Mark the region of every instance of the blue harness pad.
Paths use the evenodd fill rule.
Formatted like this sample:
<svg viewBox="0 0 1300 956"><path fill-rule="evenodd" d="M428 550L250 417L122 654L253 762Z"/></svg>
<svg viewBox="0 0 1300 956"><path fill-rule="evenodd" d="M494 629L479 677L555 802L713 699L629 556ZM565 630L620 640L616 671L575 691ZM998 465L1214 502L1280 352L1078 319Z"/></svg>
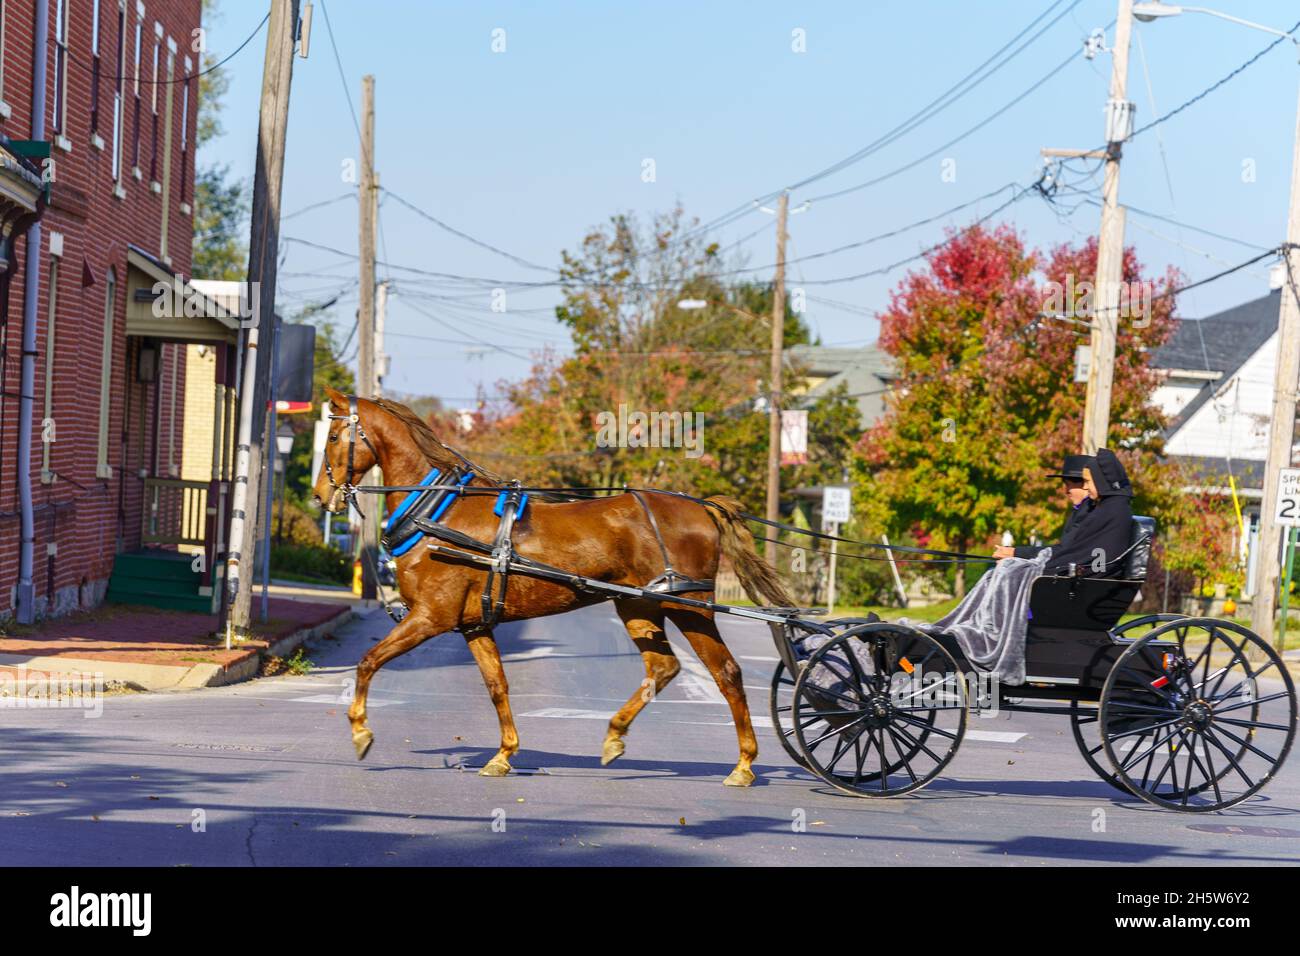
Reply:
<svg viewBox="0 0 1300 956"><path fill-rule="evenodd" d="M467 471L456 480L456 490L432 490L412 491L406 496L386 521L385 527L400 534L403 519L421 517L420 511L432 505L432 513L428 514L427 520L436 521L440 519L458 495L459 489L473 479L473 472ZM396 558L406 553L424 537L423 532L415 530L400 541L394 542L392 533L386 536L390 552ZM434 468L419 483L422 487L435 483L441 474L439 469ZM424 500L431 495L439 496L437 500L426 505Z"/></svg>
<svg viewBox="0 0 1300 956"><path fill-rule="evenodd" d="M505 503L509 492L507 489L499 494L493 510L494 515L501 517L503 514ZM522 493L519 502L515 517L517 519L523 516L528 500L528 493Z"/></svg>

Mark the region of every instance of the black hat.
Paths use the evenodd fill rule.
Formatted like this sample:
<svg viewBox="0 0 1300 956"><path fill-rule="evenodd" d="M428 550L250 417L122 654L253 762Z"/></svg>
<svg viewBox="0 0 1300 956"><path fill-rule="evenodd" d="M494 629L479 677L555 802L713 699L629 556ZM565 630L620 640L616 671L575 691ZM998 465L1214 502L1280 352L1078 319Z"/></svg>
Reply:
<svg viewBox="0 0 1300 956"><path fill-rule="evenodd" d="M1131 483L1122 464L1110 449L1099 449L1095 457L1095 466L1092 470L1099 497L1115 496L1132 497L1133 493Z"/></svg>
<svg viewBox="0 0 1300 956"><path fill-rule="evenodd" d="M1083 455L1068 455L1064 457L1062 468L1060 473L1049 474L1045 477L1079 480L1083 480L1083 471L1085 467L1091 468L1095 462L1091 456Z"/></svg>

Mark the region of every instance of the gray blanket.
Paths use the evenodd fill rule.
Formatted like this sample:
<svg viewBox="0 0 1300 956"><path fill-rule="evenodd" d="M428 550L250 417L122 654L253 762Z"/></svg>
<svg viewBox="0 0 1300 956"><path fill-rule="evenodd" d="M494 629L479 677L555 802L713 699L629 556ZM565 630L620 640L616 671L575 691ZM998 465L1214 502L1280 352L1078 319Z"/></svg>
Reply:
<svg viewBox="0 0 1300 956"><path fill-rule="evenodd" d="M935 623L900 621L932 634L952 634L968 660L979 670L990 673L1002 684L1023 685L1025 678L1025 647L1031 586L1034 579L1041 574L1051 555L1051 548L1046 548L1033 558L1007 558L1000 561L980 579L953 611Z"/></svg>
<svg viewBox="0 0 1300 956"><path fill-rule="evenodd" d="M1025 678L1025 647L1031 584L1051 558L1051 548L1046 548L1033 558L1005 558L981 578L952 612L935 623L898 618L897 622L933 634L947 633L953 635L966 657L978 670L993 675L998 682L1009 685L1023 685ZM807 678L814 685L838 694L845 694L852 667L840 650L824 657L824 664ZM872 673L869 647L861 642L849 642L864 673ZM803 642L804 651L811 653L831 639L814 635Z"/></svg>

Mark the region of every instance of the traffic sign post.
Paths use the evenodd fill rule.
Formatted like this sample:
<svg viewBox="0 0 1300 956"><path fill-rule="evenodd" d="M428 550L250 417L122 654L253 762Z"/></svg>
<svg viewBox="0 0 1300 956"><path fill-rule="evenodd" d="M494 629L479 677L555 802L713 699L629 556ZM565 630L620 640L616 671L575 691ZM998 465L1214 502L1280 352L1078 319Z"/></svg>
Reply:
<svg viewBox="0 0 1300 956"><path fill-rule="evenodd" d="M1277 504L1275 520L1278 525L1287 529L1283 551L1284 577L1281 592L1280 620L1276 646L1280 652L1285 648L1285 637L1289 611L1289 595L1292 578L1292 564L1294 559L1296 527L1300 527L1300 469L1286 468L1279 470ZM1259 587L1273 587L1277 585L1265 581L1260 583Z"/></svg>
<svg viewBox="0 0 1300 956"><path fill-rule="evenodd" d="M840 526L851 519L851 488L844 486L823 486L822 521L823 531L834 536L838 536ZM828 597L828 614L833 614L836 595L837 543L833 536L831 543L829 566Z"/></svg>

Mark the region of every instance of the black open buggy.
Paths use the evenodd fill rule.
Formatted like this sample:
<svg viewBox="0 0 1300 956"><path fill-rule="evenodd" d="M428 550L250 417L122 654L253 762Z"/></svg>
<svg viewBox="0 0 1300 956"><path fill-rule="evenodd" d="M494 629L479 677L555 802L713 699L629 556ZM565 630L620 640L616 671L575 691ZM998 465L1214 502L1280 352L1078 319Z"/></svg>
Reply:
<svg viewBox="0 0 1300 956"><path fill-rule="evenodd" d="M816 624L793 616L770 624L781 659L771 682L771 713L780 742L795 761L837 789L861 797L894 797L916 790L931 782L955 756L974 708L1068 715L1082 758L1105 782L1159 806L1186 811L1219 811L1257 793L1286 761L1296 731L1297 703L1293 682L1277 654L1254 633L1230 621L1159 613L1119 623L1144 580L1155 526L1151 518L1137 517L1121 578L1039 576L1032 584L1026 646L1026 679L1024 685L983 688L953 638L896 623L847 619Z"/></svg>

